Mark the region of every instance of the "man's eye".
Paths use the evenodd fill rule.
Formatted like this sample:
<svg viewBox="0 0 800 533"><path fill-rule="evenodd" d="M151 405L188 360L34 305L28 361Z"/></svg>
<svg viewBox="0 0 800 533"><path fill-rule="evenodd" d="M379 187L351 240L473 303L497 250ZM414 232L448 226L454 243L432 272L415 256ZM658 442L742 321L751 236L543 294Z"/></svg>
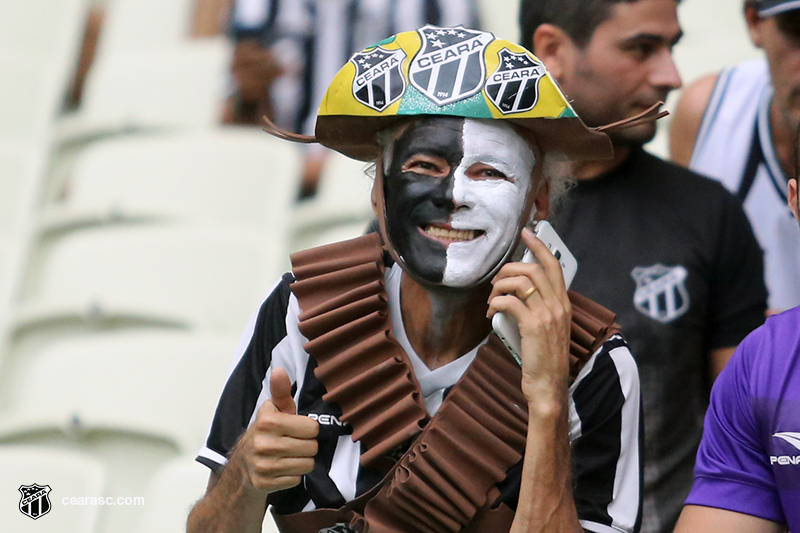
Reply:
<svg viewBox="0 0 800 533"><path fill-rule="evenodd" d="M487 168L482 171L482 172L485 176L494 178L503 179L507 177L504 173L492 168Z"/></svg>
<svg viewBox="0 0 800 533"><path fill-rule="evenodd" d="M627 50L635 56L640 59L645 59L649 57L655 53L656 47L649 43L633 43L627 47Z"/></svg>
<svg viewBox="0 0 800 533"><path fill-rule="evenodd" d="M504 173L488 165L475 165L468 170L467 173L472 179L496 179L494 180L508 179L508 176Z"/></svg>
<svg viewBox="0 0 800 533"><path fill-rule="evenodd" d="M441 174L445 174L449 171L447 165L424 158L412 159L406 162L402 167L402 171L412 171L420 173L437 175Z"/></svg>

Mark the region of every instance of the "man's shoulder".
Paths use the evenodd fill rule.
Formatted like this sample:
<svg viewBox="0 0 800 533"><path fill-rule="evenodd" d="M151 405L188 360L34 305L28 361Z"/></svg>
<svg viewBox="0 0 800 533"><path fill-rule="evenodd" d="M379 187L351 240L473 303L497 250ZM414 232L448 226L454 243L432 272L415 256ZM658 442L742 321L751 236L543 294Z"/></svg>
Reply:
<svg viewBox="0 0 800 533"><path fill-rule="evenodd" d="M255 317L255 322L247 327L256 331L261 331L265 329L273 330L276 324L282 324L289 312L290 302L293 299L291 289L291 285L296 280L291 272L285 274L278 279L268 291L262 300Z"/></svg>
<svg viewBox="0 0 800 533"><path fill-rule="evenodd" d="M632 171L643 174L647 172L646 180L652 187L663 187L675 193L675 195L688 200L691 195L695 196L700 195L706 200L727 201L734 197L719 182L692 170L663 159L642 149L637 157L636 164L632 166Z"/></svg>
<svg viewBox="0 0 800 533"><path fill-rule="evenodd" d="M290 271L282 275L274 284L264 299L262 306L271 303L275 304L279 303L282 308L284 309L291 295L291 284L295 282L295 277Z"/></svg>
<svg viewBox="0 0 800 533"><path fill-rule="evenodd" d="M725 378L718 380L732 386L743 386L753 395L767 397L774 391L780 389L787 383L791 382L800 387L800 374L797 370L800 357L800 306L768 318L764 324L754 330L743 340L734 356L723 371ZM731 375L737 375L739 379L733 379Z"/></svg>
<svg viewBox="0 0 800 533"><path fill-rule="evenodd" d="M577 387L579 383L587 381L606 381L613 377L613 381L617 381L625 392L633 387L639 388L639 378L638 367L626 341L621 334L616 333L602 343L593 354L576 379L573 388Z"/></svg>
<svg viewBox="0 0 800 533"><path fill-rule="evenodd" d="M796 307L769 317L763 325L752 332L743 343L761 355L765 352L781 352L794 357L800 357L800 307Z"/></svg>

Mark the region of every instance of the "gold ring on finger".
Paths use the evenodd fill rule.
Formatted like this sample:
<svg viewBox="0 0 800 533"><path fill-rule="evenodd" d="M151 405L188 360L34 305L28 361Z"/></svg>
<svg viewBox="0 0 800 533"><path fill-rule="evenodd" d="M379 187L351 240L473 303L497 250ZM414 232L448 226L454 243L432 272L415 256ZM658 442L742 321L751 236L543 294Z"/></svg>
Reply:
<svg viewBox="0 0 800 533"><path fill-rule="evenodd" d="M535 293L537 289L535 286L532 286L524 293L521 299L524 303L527 299Z"/></svg>

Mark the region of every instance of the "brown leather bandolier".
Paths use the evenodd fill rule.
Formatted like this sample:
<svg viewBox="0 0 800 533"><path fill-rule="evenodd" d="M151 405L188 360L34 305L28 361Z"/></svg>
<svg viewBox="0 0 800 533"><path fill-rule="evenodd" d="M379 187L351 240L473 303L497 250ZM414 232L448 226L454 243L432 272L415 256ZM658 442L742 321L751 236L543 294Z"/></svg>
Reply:
<svg viewBox="0 0 800 533"><path fill-rule="evenodd" d="M352 439L362 443L361 464L388 472L376 487L339 509L324 509L274 517L283 533L315 533L331 528L330 532L389 533L427 532L434 533L508 531L515 514L507 505L490 508L499 495L496 485L505 479L508 470L522 460L525 448L528 416L527 403L521 391L521 369L493 333L432 419L428 415L408 356L393 337L384 280L383 252L377 233L293 254L292 261L296 281L291 286L301 308L299 329L309 340L304 349L319 362L314 372L328 391L322 398L342 408L341 420L353 428ZM605 340L618 331L613 313L576 293L570 292L573 314L570 355L573 378ZM392 459L405 450L399 461ZM402 449L414 440L409 450Z"/></svg>

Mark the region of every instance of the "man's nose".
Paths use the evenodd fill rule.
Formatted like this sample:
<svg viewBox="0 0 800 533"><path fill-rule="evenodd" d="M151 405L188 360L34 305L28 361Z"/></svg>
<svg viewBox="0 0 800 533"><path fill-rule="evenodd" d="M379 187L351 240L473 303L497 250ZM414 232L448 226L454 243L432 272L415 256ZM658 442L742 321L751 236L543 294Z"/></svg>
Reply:
<svg viewBox="0 0 800 533"><path fill-rule="evenodd" d="M466 174L466 169L460 166L455 171L453 176L451 194L453 201L453 207L454 211L458 211L475 207L477 199L476 196L477 193L471 185L473 180Z"/></svg>
<svg viewBox="0 0 800 533"><path fill-rule="evenodd" d="M453 195L454 183L454 176L452 172L449 175L439 180L439 181L431 195L431 201L435 207L451 212L455 210L457 206L454 201Z"/></svg>
<svg viewBox="0 0 800 533"><path fill-rule="evenodd" d="M665 89L667 92L678 89L682 86L682 80L675 64L671 50L665 50L658 55L654 62L650 80L653 85Z"/></svg>

